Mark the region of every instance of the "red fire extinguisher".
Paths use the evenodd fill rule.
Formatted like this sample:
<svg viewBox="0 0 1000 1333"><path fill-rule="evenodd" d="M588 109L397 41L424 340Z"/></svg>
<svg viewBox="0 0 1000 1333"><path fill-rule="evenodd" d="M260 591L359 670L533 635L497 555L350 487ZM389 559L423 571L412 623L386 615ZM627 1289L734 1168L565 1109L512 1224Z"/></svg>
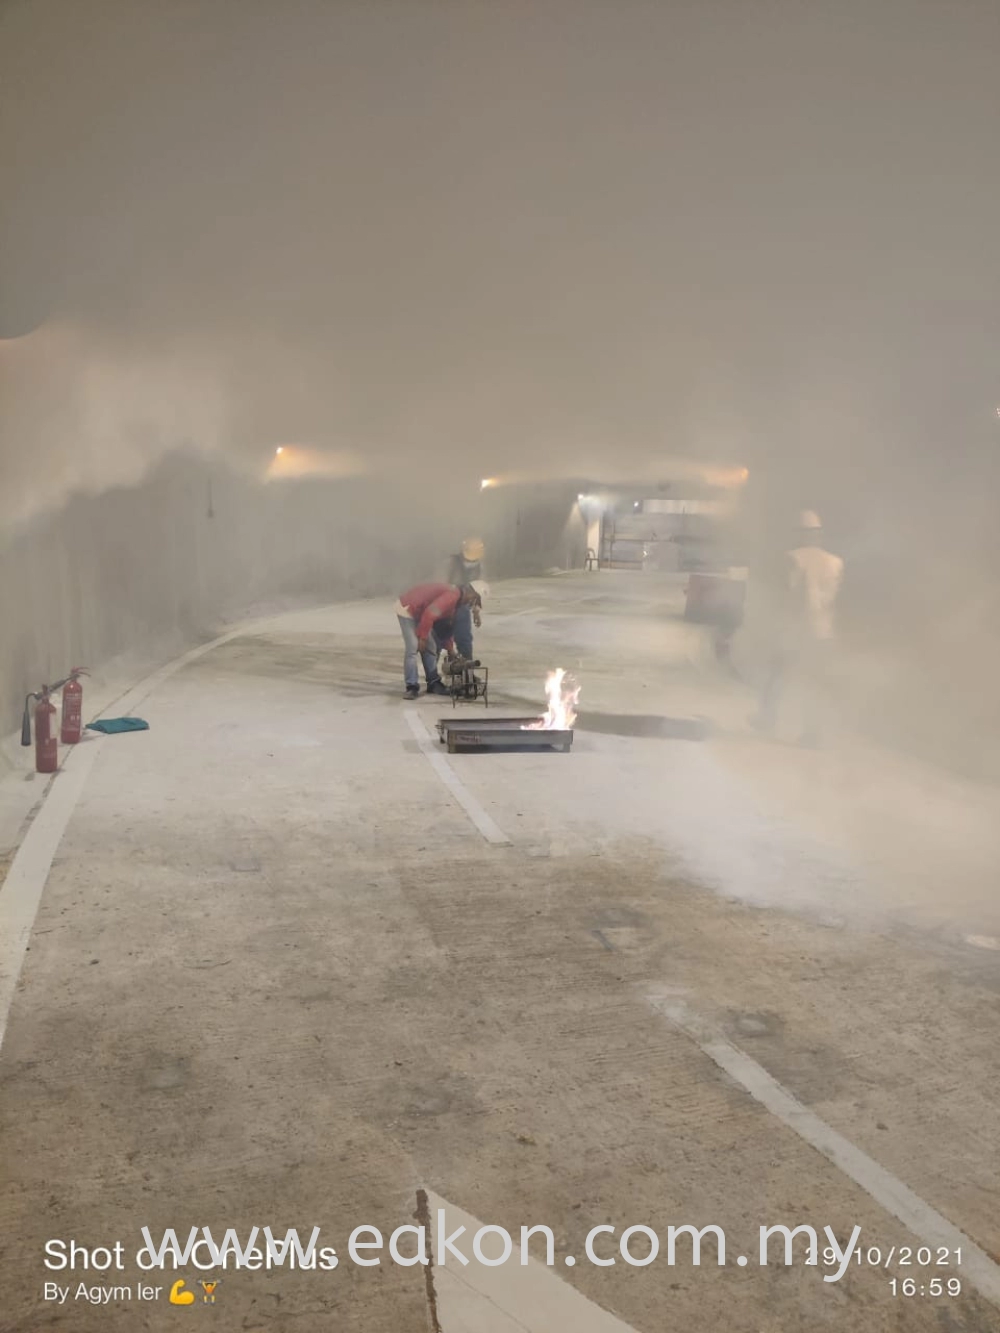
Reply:
<svg viewBox="0 0 1000 1333"><path fill-rule="evenodd" d="M42 685L35 711L35 738L36 770L40 773L51 774L58 770L58 747L54 720L57 709L51 701L48 686Z"/></svg>
<svg viewBox="0 0 1000 1333"><path fill-rule="evenodd" d="M82 708L83 690L79 680L80 675L86 674L85 669L74 667L62 690L62 714L60 738L63 745L71 745L79 742L82 735Z"/></svg>

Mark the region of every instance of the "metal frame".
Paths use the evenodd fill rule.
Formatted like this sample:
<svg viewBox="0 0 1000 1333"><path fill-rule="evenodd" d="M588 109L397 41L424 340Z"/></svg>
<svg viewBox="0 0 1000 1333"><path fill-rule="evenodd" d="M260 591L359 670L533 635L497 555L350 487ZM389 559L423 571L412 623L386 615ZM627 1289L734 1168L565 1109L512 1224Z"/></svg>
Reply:
<svg viewBox="0 0 1000 1333"><path fill-rule="evenodd" d="M459 701L472 703L482 699L484 706L488 708L488 690L489 668L484 666L474 666L470 663L463 666L459 673L448 675L447 680L448 688L452 698L453 708L457 707Z"/></svg>

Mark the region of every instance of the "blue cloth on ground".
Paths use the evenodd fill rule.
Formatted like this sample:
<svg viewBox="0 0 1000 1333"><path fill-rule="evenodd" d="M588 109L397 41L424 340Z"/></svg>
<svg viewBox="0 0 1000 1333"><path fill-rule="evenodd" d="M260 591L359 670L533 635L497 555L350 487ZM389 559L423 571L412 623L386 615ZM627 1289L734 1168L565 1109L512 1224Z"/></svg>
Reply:
<svg viewBox="0 0 1000 1333"><path fill-rule="evenodd" d="M139 718L127 717L104 719L88 724L86 729L108 734L145 730L149 729L149 723Z"/></svg>

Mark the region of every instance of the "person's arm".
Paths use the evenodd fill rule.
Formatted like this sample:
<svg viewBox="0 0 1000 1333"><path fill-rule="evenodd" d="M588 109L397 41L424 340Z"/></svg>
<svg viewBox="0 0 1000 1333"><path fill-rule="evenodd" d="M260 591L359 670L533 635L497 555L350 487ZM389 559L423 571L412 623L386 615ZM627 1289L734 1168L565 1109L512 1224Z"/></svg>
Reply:
<svg viewBox="0 0 1000 1333"><path fill-rule="evenodd" d="M467 577L465 581L469 583L485 579L481 562L477 562L474 566L470 567ZM475 603L472 608L472 616L473 622L476 628L481 628L481 603Z"/></svg>
<svg viewBox="0 0 1000 1333"><path fill-rule="evenodd" d="M838 597L842 587L844 574L844 562L842 558L836 556L836 564L834 568L832 595L832 601Z"/></svg>
<svg viewBox="0 0 1000 1333"><path fill-rule="evenodd" d="M436 621L443 619L452 619L461 594L456 587L449 592L441 595L429 604L422 614L417 627L418 644L422 651Z"/></svg>
<svg viewBox="0 0 1000 1333"><path fill-rule="evenodd" d="M436 643L448 654L449 660L455 660L453 620L445 619L434 623L433 632Z"/></svg>

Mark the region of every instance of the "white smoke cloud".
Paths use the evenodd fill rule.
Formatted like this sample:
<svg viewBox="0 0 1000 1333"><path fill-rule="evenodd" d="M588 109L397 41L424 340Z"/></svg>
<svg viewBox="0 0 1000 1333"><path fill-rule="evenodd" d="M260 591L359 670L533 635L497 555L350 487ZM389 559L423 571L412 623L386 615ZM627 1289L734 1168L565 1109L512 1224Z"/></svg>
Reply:
<svg viewBox="0 0 1000 1333"><path fill-rule="evenodd" d="M157 349L129 346L124 340L65 321L51 321L22 338L0 341L0 397L4 402L0 431L5 485L0 493L0 529L9 531L64 504L74 494L96 494L110 487L136 485L169 452L193 446L210 453L226 441L231 414L217 360L206 360L194 347Z"/></svg>

